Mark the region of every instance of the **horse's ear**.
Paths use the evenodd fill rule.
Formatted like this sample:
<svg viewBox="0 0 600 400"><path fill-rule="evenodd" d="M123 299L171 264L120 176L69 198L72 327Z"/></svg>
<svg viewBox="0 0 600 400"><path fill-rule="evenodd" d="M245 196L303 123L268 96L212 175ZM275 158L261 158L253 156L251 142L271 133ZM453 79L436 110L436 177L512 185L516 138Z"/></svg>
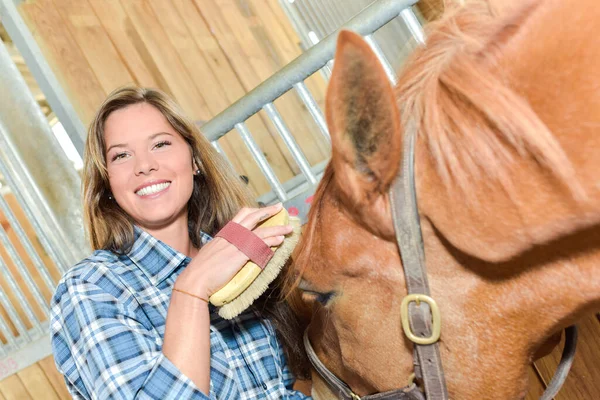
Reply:
<svg viewBox="0 0 600 400"><path fill-rule="evenodd" d="M370 47L358 34L348 31L342 31L339 35L334 63L334 67L327 94L326 109L327 120L332 140L332 164L341 189L356 202L386 193L399 168L401 153L401 145L400 122L394 92L382 66Z"/></svg>

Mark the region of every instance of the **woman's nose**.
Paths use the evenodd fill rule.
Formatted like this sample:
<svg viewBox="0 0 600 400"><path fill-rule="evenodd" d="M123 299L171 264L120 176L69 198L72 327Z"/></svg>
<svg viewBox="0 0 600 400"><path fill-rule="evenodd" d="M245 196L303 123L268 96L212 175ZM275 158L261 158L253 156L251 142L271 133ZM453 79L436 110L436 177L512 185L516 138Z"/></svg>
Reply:
<svg viewBox="0 0 600 400"><path fill-rule="evenodd" d="M136 165L135 171L136 175L146 175L153 171L158 171L158 164L156 160L150 155L145 155L139 156L139 154L136 158Z"/></svg>

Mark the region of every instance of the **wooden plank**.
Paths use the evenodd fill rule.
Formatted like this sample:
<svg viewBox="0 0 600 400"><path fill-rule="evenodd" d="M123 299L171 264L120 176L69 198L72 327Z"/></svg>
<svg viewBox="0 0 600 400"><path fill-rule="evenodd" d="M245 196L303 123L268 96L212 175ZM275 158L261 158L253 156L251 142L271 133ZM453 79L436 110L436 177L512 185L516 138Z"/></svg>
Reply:
<svg viewBox="0 0 600 400"><path fill-rule="evenodd" d="M57 4L66 26L79 46L105 92L109 93L122 85L133 83L133 79L103 27L90 4L85 0L60 0Z"/></svg>
<svg viewBox="0 0 600 400"><path fill-rule="evenodd" d="M46 266L51 277L56 284L61 277L61 273L58 268L53 262L42 246L37 236L33 227L26 216L25 213L19 204L13 193L4 194L4 197L15 217L18 221L36 252L40 257L45 266Z"/></svg>
<svg viewBox="0 0 600 400"><path fill-rule="evenodd" d="M205 5L186 0L178 0L173 3L179 9L180 15L185 15L184 20L196 43L202 52L208 65L216 78L220 81L229 104L235 102L246 93L247 89L242 82L232 64L234 62L225 48L220 45L229 41L223 39L221 35L227 35L227 30L222 32L214 29L207 24L206 16L199 11L199 7L204 8ZM244 164L244 170L248 172L251 184L256 188L255 193L259 195L267 192L271 189L236 132L219 141L226 144L231 140L231 146L238 155L238 159ZM255 135L260 146L264 146L262 140L272 141L271 132L259 116L254 116L247 121L247 125L251 132ZM279 178L283 180L288 179L292 174L284 174L280 173Z"/></svg>
<svg viewBox="0 0 600 400"><path fill-rule="evenodd" d="M6 400L24 400L33 399L25 387L19 376L15 374L8 377L1 381L0 382L0 392Z"/></svg>
<svg viewBox="0 0 600 400"><path fill-rule="evenodd" d="M17 373L18 377L20 378L32 399L59 400L59 397L41 367L36 363L24 369Z"/></svg>
<svg viewBox="0 0 600 400"><path fill-rule="evenodd" d="M217 114L230 104L223 87L204 57L193 36L186 21L195 15L178 12L184 7L184 3L191 4L189 0L172 4L159 0L149 0L156 15L161 15L160 22L171 44L181 59L193 83L201 94L208 96L207 107L211 117ZM237 172L250 178L251 189L256 192L267 189L254 186L260 172L247 154L234 150L243 148L243 144L236 134L226 136L220 143ZM197 11L192 7L192 12Z"/></svg>
<svg viewBox="0 0 600 400"><path fill-rule="evenodd" d="M191 79L175 50L164 38L167 36L149 3L143 0L123 0L122 5L133 23L134 27L158 68L163 74L168 90L185 111L193 120L207 120L211 117L206 104L195 86L189 84Z"/></svg>
<svg viewBox="0 0 600 400"><path fill-rule="evenodd" d="M299 48L300 48L301 41L298 36L298 35L290 21L287 15L280 4L279 0L266 0L265 7L270 7L271 11L275 16L275 19L280 22L282 27L286 34L287 39L293 43Z"/></svg>
<svg viewBox="0 0 600 400"><path fill-rule="evenodd" d="M287 58L294 59L288 53L284 53L280 56L276 50L279 46L272 44L278 40L275 34L271 39L261 20L256 14L252 7L239 7L239 3L229 0L218 0L218 4L223 14L228 16L226 21L245 52L247 58L261 80L265 80L282 67L288 62ZM311 164L314 164L325 159L326 155L322 148L326 146L312 121L309 114L304 106L295 95L286 94L277 101L277 108ZM269 8L258 5L257 13L268 13ZM277 144L284 150L285 145L278 139ZM298 170L293 163L292 166L297 174Z"/></svg>
<svg viewBox="0 0 600 400"><path fill-rule="evenodd" d="M101 23L134 80L136 84L145 87L161 88L162 90L167 91L167 86L161 73L134 27L132 22L121 5L120 0L89 0L90 3Z"/></svg>
<svg viewBox="0 0 600 400"><path fill-rule="evenodd" d="M280 68L289 63L299 56L302 52L297 42L288 40L286 32L282 26L286 21L289 26L288 20L279 20L270 7L264 4L264 0L251 0L243 2L249 7L242 8L248 14L248 18L260 20L260 24L254 24L253 31L259 37L264 37L258 42L267 46L265 50L275 54ZM306 123L306 127L299 127L300 131L290 128L294 132L301 132L303 133L294 135L298 143L313 163L323 160L329 153L329 145L325 140L316 124L312 124L312 117L300 100L290 93L283 99L278 102L288 101L290 106L301 110L299 114L294 114L294 118ZM304 82L323 111L324 104L326 84L322 76L317 73ZM318 154L311 155L314 151Z"/></svg>
<svg viewBox="0 0 600 400"><path fill-rule="evenodd" d="M39 361L38 364L43 371L52 386L58 397L62 400L69 400L72 398L68 391L65 383L64 378L58 371L55 366L54 359L52 355Z"/></svg>
<svg viewBox="0 0 600 400"><path fill-rule="evenodd" d="M246 89L254 87L276 71L277 67L272 62L261 50L260 46L256 44L256 39L235 4L230 1L201 1L195 1L204 19L208 24L212 32L214 32L221 47L230 59L232 66ZM289 99L284 99L278 105L279 110L292 132L298 135L304 135L309 128L301 118L291 119L287 117L297 117L302 114L302 107L290 107ZM273 134L280 151L287 157L295 174L299 171L287 149L278 135ZM266 157L277 170L279 166L270 159L267 152ZM316 161L309 158L310 163Z"/></svg>
<svg viewBox="0 0 600 400"><path fill-rule="evenodd" d="M102 88L97 78L79 47L74 45L75 39L65 27L65 23L52 0L37 0L33 2L24 2L19 5L20 13L31 31L42 52L81 119L85 125L91 120L97 108L104 99L106 93Z"/></svg>
<svg viewBox="0 0 600 400"><path fill-rule="evenodd" d="M598 368L598 359L600 359L600 324L593 313L578 324L579 330L579 338L576 356L573 366L563 388L556 397L556 400L586 400L600 398L600 368ZM562 351L563 344L559 345L551 354L537 361L536 364L545 381L549 382L559 362Z"/></svg>
<svg viewBox="0 0 600 400"><path fill-rule="evenodd" d="M534 367L530 366L528 369L529 385L529 389L527 394L524 400L538 400L543 393L545 388L544 384L539 377L535 371Z"/></svg>

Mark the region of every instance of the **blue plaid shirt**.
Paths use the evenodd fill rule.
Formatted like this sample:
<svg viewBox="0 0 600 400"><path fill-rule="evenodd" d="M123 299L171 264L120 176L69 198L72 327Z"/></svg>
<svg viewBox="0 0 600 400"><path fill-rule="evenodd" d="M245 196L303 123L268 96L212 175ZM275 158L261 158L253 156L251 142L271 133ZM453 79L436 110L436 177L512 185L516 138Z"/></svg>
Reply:
<svg viewBox="0 0 600 400"><path fill-rule="evenodd" d="M291 389L294 379L287 367L283 353L270 322L259 318L249 310L229 322L220 318L211 304L210 309L211 377L209 398L204 394L173 364L162 354L162 348L168 307L173 284L190 259L136 227L135 232L136 238L132 250L124 256L100 249L73 267L61 280L52 299L51 318L52 347L58 370L64 375L68 388L74 399L305 399L304 395ZM211 239L204 235L203 243Z"/></svg>

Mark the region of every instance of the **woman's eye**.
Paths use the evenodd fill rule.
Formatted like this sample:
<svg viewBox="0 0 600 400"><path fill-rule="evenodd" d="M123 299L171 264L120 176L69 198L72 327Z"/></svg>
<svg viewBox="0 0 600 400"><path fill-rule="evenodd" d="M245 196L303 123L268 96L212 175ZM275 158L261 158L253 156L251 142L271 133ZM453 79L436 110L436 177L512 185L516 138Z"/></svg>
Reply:
<svg viewBox="0 0 600 400"><path fill-rule="evenodd" d="M167 141L162 141L155 144L154 148L162 148L171 145L171 142Z"/></svg>
<svg viewBox="0 0 600 400"><path fill-rule="evenodd" d="M125 158L127 154L125 153L118 153L114 155L113 156L111 159L112 162Z"/></svg>

